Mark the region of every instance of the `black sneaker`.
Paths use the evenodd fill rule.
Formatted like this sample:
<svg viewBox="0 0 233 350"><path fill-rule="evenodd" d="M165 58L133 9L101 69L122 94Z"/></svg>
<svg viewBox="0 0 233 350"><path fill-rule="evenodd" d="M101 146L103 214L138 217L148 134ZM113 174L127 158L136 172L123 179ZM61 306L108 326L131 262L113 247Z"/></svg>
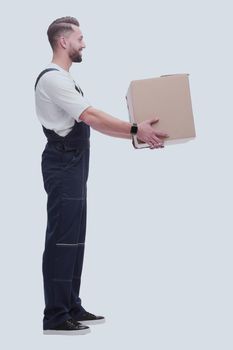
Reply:
<svg viewBox="0 0 233 350"><path fill-rule="evenodd" d="M97 316L93 314L86 311L82 313L81 316L76 319L76 325L79 321L80 322L83 324L91 324L89 325L96 324L100 324L105 322L105 317L101 316Z"/></svg>
<svg viewBox="0 0 233 350"><path fill-rule="evenodd" d="M48 335L82 335L86 334L90 332L90 328L87 326L83 325L79 322L76 321L71 318L67 320L66 320L57 326L53 328L49 329L43 330L43 334Z"/></svg>

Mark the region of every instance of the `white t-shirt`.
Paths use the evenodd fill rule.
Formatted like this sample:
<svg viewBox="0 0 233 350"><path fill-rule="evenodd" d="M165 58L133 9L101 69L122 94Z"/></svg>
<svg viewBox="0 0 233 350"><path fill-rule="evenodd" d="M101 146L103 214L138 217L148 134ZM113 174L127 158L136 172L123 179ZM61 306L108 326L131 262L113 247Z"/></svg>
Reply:
<svg viewBox="0 0 233 350"><path fill-rule="evenodd" d="M42 125L46 128L53 130L59 135L64 136L69 133L76 120L78 122L82 122L79 118L83 111L91 105L87 98L81 95L75 88L75 84L79 88L70 73L51 61L45 68L56 68L60 71L55 71L57 70L47 72L40 78L35 91L35 104L37 117Z"/></svg>

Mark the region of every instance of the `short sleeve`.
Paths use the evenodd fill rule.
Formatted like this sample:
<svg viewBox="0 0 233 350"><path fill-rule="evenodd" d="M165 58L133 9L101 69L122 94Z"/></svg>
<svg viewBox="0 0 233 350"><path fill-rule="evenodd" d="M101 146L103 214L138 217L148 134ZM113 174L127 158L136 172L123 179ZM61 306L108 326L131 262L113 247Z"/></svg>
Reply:
<svg viewBox="0 0 233 350"><path fill-rule="evenodd" d="M85 109L91 106L88 100L78 92L75 88L75 83L70 78L65 76L58 72L52 72L49 74L44 74L42 82L42 87L44 91L54 104L58 106L66 112L72 117L78 121L80 116Z"/></svg>

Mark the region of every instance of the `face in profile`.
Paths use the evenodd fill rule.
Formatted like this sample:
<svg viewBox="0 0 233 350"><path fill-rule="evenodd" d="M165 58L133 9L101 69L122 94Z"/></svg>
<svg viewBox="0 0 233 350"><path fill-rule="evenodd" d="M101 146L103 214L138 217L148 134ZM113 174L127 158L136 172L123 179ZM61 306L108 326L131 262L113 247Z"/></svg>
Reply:
<svg viewBox="0 0 233 350"><path fill-rule="evenodd" d="M82 62L82 49L86 47L84 42L82 33L79 27L72 25L72 26L74 30L69 36L68 43L69 43L68 54L72 62Z"/></svg>

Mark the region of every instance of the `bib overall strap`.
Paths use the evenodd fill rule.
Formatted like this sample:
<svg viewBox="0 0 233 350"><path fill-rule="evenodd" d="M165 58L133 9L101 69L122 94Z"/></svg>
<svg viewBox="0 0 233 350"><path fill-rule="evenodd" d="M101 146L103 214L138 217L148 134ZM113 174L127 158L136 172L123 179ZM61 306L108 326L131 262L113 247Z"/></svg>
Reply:
<svg viewBox="0 0 233 350"><path fill-rule="evenodd" d="M47 72L57 70L58 72L58 69L54 68L48 68L44 70L39 74L39 76L37 78L34 88L35 90L36 88L36 87L38 83L40 78Z"/></svg>
<svg viewBox="0 0 233 350"><path fill-rule="evenodd" d="M76 89L76 91L78 91L79 93L81 93L82 96L84 96L83 92L80 87L77 87L76 84L75 84L75 89ZM74 82L75 83L75 82Z"/></svg>

